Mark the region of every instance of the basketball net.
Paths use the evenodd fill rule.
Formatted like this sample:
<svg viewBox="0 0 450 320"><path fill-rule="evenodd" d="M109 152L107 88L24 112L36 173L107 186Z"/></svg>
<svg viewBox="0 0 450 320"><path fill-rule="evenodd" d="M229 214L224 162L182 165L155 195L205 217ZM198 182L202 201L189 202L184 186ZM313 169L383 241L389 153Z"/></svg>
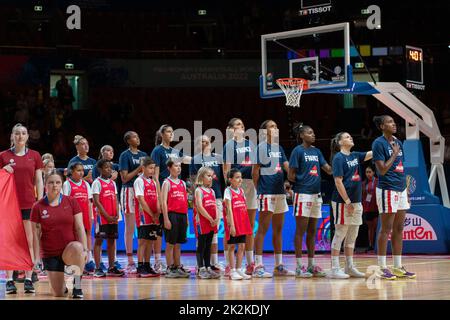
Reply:
<svg viewBox="0 0 450 320"><path fill-rule="evenodd" d="M276 82L281 89L284 93L286 97L286 106L300 107L300 100L304 89L308 89L308 80L301 78L281 78L276 80Z"/></svg>

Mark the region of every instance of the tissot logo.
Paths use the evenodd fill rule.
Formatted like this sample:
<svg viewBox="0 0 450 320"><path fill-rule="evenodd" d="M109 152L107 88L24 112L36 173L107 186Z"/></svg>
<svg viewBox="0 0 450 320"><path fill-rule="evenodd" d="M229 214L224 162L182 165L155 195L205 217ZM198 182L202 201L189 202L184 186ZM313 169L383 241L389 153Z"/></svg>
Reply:
<svg viewBox="0 0 450 320"><path fill-rule="evenodd" d="M331 12L332 6L330 5L326 6L304 9L299 10L299 14L300 16L304 16L312 14L318 14L322 13Z"/></svg>

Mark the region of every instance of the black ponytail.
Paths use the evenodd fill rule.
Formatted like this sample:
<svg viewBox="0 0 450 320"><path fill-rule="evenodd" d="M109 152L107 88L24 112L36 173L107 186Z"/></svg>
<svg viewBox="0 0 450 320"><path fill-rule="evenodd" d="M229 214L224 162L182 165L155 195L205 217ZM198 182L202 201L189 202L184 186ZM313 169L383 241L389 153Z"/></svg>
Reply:
<svg viewBox="0 0 450 320"><path fill-rule="evenodd" d="M330 157L330 163L332 163L333 159L336 154L336 153L340 152L341 148L339 144L340 140L341 140L343 135L346 132L339 132L339 133L335 135L335 137L331 139L330 152L331 150Z"/></svg>
<svg viewBox="0 0 450 320"><path fill-rule="evenodd" d="M293 131L296 136L297 143L301 143L302 142L301 135L302 134L308 129L310 129L312 128L308 125L304 125L304 124L300 122L301 123L294 123Z"/></svg>
<svg viewBox="0 0 450 320"><path fill-rule="evenodd" d="M375 116L373 117L373 121L375 125L378 130L382 131L381 126L384 122L384 121L387 116L388 115L383 115L379 116Z"/></svg>

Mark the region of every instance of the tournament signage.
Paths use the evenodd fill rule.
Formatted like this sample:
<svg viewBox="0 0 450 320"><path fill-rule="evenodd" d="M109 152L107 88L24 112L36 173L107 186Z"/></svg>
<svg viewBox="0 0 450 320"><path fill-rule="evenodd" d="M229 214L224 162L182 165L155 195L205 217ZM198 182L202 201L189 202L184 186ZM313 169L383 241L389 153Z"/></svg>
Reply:
<svg viewBox="0 0 450 320"><path fill-rule="evenodd" d="M423 75L423 50L424 49L410 46L406 45L406 87L410 89L425 90L424 80Z"/></svg>
<svg viewBox="0 0 450 320"><path fill-rule="evenodd" d="M327 13L331 12L332 8L332 5L331 0L321 0L317 1L311 0L302 0L301 3L301 8L299 11L299 16L305 16L318 14Z"/></svg>

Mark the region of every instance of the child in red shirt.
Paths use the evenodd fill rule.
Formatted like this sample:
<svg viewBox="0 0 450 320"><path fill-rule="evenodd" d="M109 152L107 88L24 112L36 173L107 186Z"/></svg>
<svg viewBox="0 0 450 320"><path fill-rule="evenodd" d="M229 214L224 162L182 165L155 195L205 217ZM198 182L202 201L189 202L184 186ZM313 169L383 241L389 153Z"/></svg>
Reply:
<svg viewBox="0 0 450 320"><path fill-rule="evenodd" d="M197 175L195 183L198 186L195 191L194 208L194 220L195 232L197 239L197 254L198 277L202 279L209 279L220 278L220 275L211 269L210 259L211 257L211 244L214 236L218 231L219 215L216 203L215 191L211 188L213 179L214 171L209 167L201 167Z"/></svg>
<svg viewBox="0 0 450 320"><path fill-rule="evenodd" d="M91 222L93 218L92 195L91 187L87 181L83 180L84 170L82 163L78 162L70 165L68 174L69 178L64 182L62 191L64 195L73 197L78 202L83 214L83 223L87 239L88 255L88 264L94 265L92 258ZM85 265L85 273L92 273L93 269L89 270Z"/></svg>
<svg viewBox="0 0 450 320"><path fill-rule="evenodd" d="M252 233L250 222L247 209L245 195L243 189L241 188L242 182L242 174L238 169L232 168L228 174L228 182L230 186L225 189L224 196L224 215L225 235L229 246L228 251L230 265L232 269L230 275L230 280L247 280L252 278L241 270L242 263L245 246L246 236ZM233 245L236 244L238 249L236 257L236 260Z"/></svg>
<svg viewBox="0 0 450 320"><path fill-rule="evenodd" d="M169 158L167 165L170 175L163 183L161 193L161 207L164 218L164 222L166 246L166 254L167 266L166 278L190 278L190 271L184 269L181 263L181 244L186 243L187 228L188 224L187 218L188 204L186 186L185 182L178 178L181 172L181 162L176 159Z"/></svg>
<svg viewBox="0 0 450 320"><path fill-rule="evenodd" d="M159 187L154 179L155 169L155 163L150 157L146 157L141 160L141 164L143 168L143 173L135 180L134 184L136 225L138 229L138 264L137 273L139 277L154 277L161 276L151 267L150 260L151 252L155 245L158 236L162 236L159 218L160 214L160 208L158 196L159 192Z"/></svg>
<svg viewBox="0 0 450 320"><path fill-rule="evenodd" d="M92 191L94 202L96 209L97 220L94 250L94 258L96 266L94 277L117 276L123 276L124 272L119 270L114 265L116 246L116 240L118 236L119 205L117 195L117 188L115 182L110 179L112 175L112 165L110 161L102 159L97 162L97 167L100 173L100 177L95 180L92 186ZM107 246L109 266L106 275L100 267L101 257L101 250L103 239L107 239Z"/></svg>

